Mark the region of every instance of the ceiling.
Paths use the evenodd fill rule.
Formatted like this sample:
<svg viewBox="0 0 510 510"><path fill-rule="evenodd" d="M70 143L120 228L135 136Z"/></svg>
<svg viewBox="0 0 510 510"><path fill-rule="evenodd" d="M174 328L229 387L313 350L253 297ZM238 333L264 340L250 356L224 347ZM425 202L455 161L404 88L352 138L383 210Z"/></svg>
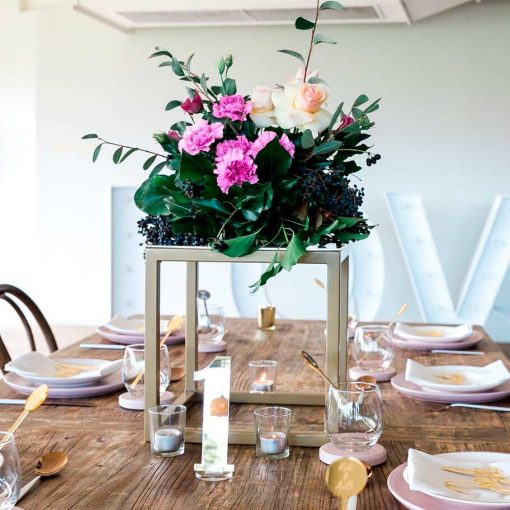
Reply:
<svg viewBox="0 0 510 510"><path fill-rule="evenodd" d="M277 25L292 24L297 16L310 17L314 14L314 0L222 0L213 4L210 0L123 0L20 0L21 10L48 8L58 4L71 5L74 9L126 32L153 28L243 25ZM341 11L335 10L325 10L321 15L321 22L326 24L363 23L400 23L409 24L476 0L340 0L346 9Z"/></svg>

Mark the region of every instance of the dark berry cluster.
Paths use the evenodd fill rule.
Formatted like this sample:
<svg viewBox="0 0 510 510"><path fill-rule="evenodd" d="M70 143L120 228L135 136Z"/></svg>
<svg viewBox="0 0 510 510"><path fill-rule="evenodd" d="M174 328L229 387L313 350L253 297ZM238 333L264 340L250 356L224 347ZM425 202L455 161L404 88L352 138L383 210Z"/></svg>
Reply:
<svg viewBox="0 0 510 510"><path fill-rule="evenodd" d="M299 189L302 195L303 201L312 202L320 210L325 212L332 217L344 216L351 217L361 217L362 214L359 209L363 205L364 189L355 185L351 186L349 179L337 171L326 171L305 169L302 175L302 179Z"/></svg>
<svg viewBox="0 0 510 510"><path fill-rule="evenodd" d="M189 199L199 198L201 194L202 190L202 188L201 187L194 184L189 180L186 180L182 182L181 187L186 197L191 198Z"/></svg>
<svg viewBox="0 0 510 510"><path fill-rule="evenodd" d="M150 245L179 246L203 246L207 245L207 239L203 236L192 233L180 233L176 234L172 230L169 216L152 216L150 215L138 221L139 233L145 237L145 244Z"/></svg>
<svg viewBox="0 0 510 510"><path fill-rule="evenodd" d="M381 159L381 155L379 154L373 154L375 155L371 155L366 161L367 166L370 166L375 164Z"/></svg>

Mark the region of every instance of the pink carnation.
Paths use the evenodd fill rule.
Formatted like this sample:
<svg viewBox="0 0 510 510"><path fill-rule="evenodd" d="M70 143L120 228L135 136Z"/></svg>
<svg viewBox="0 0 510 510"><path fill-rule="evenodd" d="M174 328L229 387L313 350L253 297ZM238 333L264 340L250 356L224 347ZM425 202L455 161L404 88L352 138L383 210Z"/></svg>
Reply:
<svg viewBox="0 0 510 510"><path fill-rule="evenodd" d="M238 94L234 95L226 96L221 97L220 102L213 105L213 115L217 118L228 118L233 121L244 121L247 119L247 115L252 111L252 102L244 100L243 96Z"/></svg>
<svg viewBox="0 0 510 510"><path fill-rule="evenodd" d="M225 195L233 185L240 185L244 182L254 183L258 182L258 178L256 174L257 167L250 155L250 142L243 136L239 136L234 140L227 140L217 145L216 152L216 167L213 173L217 174L217 184Z"/></svg>
<svg viewBox="0 0 510 510"><path fill-rule="evenodd" d="M212 144L218 139L222 138L223 134L223 125L220 123L214 123L210 124L202 119L193 124L195 125L188 126L179 142L179 149L186 152L191 155L195 155L201 152L208 152Z"/></svg>
<svg viewBox="0 0 510 510"><path fill-rule="evenodd" d="M258 137L252 144L251 155L255 158L258 153L269 143L278 135L273 131L265 131L260 133ZM279 140L280 145L293 157L295 152L295 146L291 141L286 134L282 134Z"/></svg>

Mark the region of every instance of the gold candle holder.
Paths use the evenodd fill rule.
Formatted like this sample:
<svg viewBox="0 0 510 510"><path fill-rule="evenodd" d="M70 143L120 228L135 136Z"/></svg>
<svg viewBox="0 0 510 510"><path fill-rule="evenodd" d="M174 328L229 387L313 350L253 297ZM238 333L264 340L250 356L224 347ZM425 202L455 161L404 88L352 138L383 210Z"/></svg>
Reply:
<svg viewBox="0 0 510 510"><path fill-rule="evenodd" d="M264 331L273 331L276 329L275 322L276 307L272 305L267 306L258 306L258 328Z"/></svg>

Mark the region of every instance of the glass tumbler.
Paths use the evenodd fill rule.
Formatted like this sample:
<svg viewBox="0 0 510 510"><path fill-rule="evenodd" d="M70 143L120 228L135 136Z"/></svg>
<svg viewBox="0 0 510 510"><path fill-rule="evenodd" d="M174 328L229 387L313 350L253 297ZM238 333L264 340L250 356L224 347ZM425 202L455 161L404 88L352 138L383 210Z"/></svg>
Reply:
<svg viewBox="0 0 510 510"><path fill-rule="evenodd" d="M383 406L379 388L377 384L358 382L340 382L337 389L330 385L326 404L325 417L326 432L331 442L341 450L348 452L354 452L366 450L373 446L378 442L383 430Z"/></svg>
<svg viewBox="0 0 510 510"><path fill-rule="evenodd" d="M124 384L127 390L133 397L143 399L144 395L145 371L145 353L144 344L136 344L126 346L122 368L122 376ZM169 355L167 345L160 346L160 395L165 392L170 382Z"/></svg>
<svg viewBox="0 0 510 510"><path fill-rule="evenodd" d="M151 452L161 456L168 457L183 455L185 446L184 439L184 434L186 423L186 405L168 405L156 406L149 408L149 422L150 426Z"/></svg>
<svg viewBox="0 0 510 510"><path fill-rule="evenodd" d="M289 445L288 438L290 429L291 413L290 409L282 407L265 407L254 410L254 416L256 439L256 456L271 459L282 459L289 456Z"/></svg>
<svg viewBox="0 0 510 510"><path fill-rule="evenodd" d="M22 478L20 461L18 452L13 434L6 432L0 431L0 510L11 510L15 505L20 493Z"/></svg>
<svg viewBox="0 0 510 510"><path fill-rule="evenodd" d="M200 342L217 343L222 341L225 331L225 315L223 307L217 304L209 303L204 304L204 301L198 301L198 338Z"/></svg>
<svg viewBox="0 0 510 510"><path fill-rule="evenodd" d="M391 364L393 357L391 330L385 326L373 325L375 326L357 326L352 347L352 356L360 368L369 372L374 372L387 369Z"/></svg>
<svg viewBox="0 0 510 510"><path fill-rule="evenodd" d="M269 360L258 360L249 362L249 367L251 383L250 390L251 393L255 393L274 392L276 389L277 367L277 361Z"/></svg>

